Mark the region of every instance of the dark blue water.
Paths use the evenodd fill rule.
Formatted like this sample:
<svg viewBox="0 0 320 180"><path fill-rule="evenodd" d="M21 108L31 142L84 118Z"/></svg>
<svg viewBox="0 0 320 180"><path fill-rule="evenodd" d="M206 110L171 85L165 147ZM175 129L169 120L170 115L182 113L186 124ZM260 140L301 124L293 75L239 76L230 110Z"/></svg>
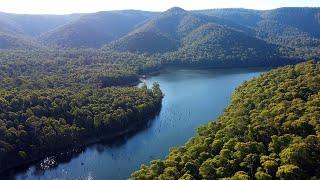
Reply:
<svg viewBox="0 0 320 180"><path fill-rule="evenodd" d="M77 153L72 153L73 157L69 157L62 159L58 157L54 157L59 163L54 167L44 170L40 168L39 163L34 164L19 172L14 172L13 179L20 179L108 179L112 180L125 179L143 163L147 164L153 159L163 159L167 155L170 148L184 144L188 139L194 135L197 127L215 119L220 115L229 102L230 97L237 86L243 82L259 75L264 70L260 69L221 69L205 70L183 69L173 69L154 76L147 79L147 85L149 86L156 81L160 84L161 88L165 95L160 114L150 123L148 127L138 132L133 135L118 139L113 142L99 143L88 147Z"/></svg>

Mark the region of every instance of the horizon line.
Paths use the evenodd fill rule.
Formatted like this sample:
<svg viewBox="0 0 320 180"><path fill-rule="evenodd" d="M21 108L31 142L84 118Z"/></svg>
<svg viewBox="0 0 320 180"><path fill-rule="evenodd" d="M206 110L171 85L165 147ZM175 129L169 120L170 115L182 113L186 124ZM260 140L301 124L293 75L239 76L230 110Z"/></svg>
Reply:
<svg viewBox="0 0 320 180"><path fill-rule="evenodd" d="M90 14L102 12L108 12L127 11L133 11L150 12L159 13L164 12L172 8L178 7L187 11L201 11L210 10L229 9L241 9L245 10L262 11L267 11L285 8L320 8L320 6L286 6L274 8L266 9L258 9L239 7L227 7L202 9L185 9L178 6L174 6L170 8L163 11L141 10L143 9L124 9L106 10L101 10L89 12L78 12L60 13L20 13L14 12L0 11L0 13L8 14L23 15L48 15L57 16L81 14Z"/></svg>

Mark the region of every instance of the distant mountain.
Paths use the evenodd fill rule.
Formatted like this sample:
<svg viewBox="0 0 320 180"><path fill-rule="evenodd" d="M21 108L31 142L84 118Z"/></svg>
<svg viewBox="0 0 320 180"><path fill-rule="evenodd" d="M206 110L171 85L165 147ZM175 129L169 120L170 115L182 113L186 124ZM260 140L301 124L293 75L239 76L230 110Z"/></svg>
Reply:
<svg viewBox="0 0 320 180"><path fill-rule="evenodd" d="M125 35L134 29L136 25L143 22L152 17L157 13L151 12L140 11L130 10L124 11L117 11L101 12L89 14L84 16L77 20L55 29L44 34L40 38L41 41L48 45L54 45L60 47L99 47L110 42L119 38Z"/></svg>
<svg viewBox="0 0 320 180"><path fill-rule="evenodd" d="M281 9L277 9L264 12L262 15L263 18L271 20L276 21L284 25L292 27L300 30L304 32L305 32L311 36L316 38L320 38L320 8L279 8Z"/></svg>
<svg viewBox="0 0 320 180"><path fill-rule="evenodd" d="M244 26L251 27L251 28L256 26L259 21L261 21L262 17L261 18L262 11L256 10L245 9L237 8L228 8L224 9L217 9L199 10L193 11L191 12L203 14L210 16L218 17L224 19L224 20L228 20L238 24L240 24Z"/></svg>
<svg viewBox="0 0 320 180"><path fill-rule="evenodd" d="M43 33L69 22L74 20L80 17L80 14L64 15L27 15L19 14L1 13L0 11L0 49L27 49L38 48L42 47L36 39L36 37Z"/></svg>
<svg viewBox="0 0 320 180"><path fill-rule="evenodd" d="M23 30L21 29L17 23L10 18L8 18L8 14L4 13L0 13L0 32L12 34L21 34L21 35L23 34Z"/></svg>
<svg viewBox="0 0 320 180"><path fill-rule="evenodd" d="M282 8L266 11L243 9L214 9L191 11L187 11L178 7L174 7L162 13L131 10L101 12L85 14L59 15L23 15L4 13L0 13L0 31L2 35L2 47L16 47L7 44L27 44L22 43L30 40L34 43L57 48L105 48L120 52L129 52L143 54L169 54L177 58L194 55L193 52L201 57L213 57L217 53L217 47L222 48L221 53L229 52L230 48L223 45L224 41L229 42L233 41L233 45L239 44L246 55L249 47L250 53L256 55L263 51L269 54L279 55L279 52L291 57L307 58L320 56L320 8ZM191 41L186 40L194 36L199 37ZM221 37L215 39L218 31ZM253 43L251 48L245 42ZM200 31L208 33L199 35ZM197 49L202 50L203 56ZM236 32L239 37L232 34ZM256 47L263 47L263 50Z"/></svg>
<svg viewBox="0 0 320 180"><path fill-rule="evenodd" d="M281 63L281 54L278 46L270 44L264 41L248 35L240 31L221 25L210 23L201 26L190 33L189 35L182 39L181 48L174 52L168 54L169 59L178 59L184 64L195 63L197 60L201 65L201 63L209 65L223 66L236 65L241 66L247 64L254 66L267 65L275 64L277 61Z"/></svg>
<svg viewBox="0 0 320 180"><path fill-rule="evenodd" d="M79 18L82 14L60 15L31 15L19 14L1 13L0 11L0 30L9 33L14 34L18 34L22 35L35 37L38 36L43 33L62 25L75 20Z"/></svg>
<svg viewBox="0 0 320 180"><path fill-rule="evenodd" d="M301 48L302 47L313 47L320 48L320 8L281 8L276 10L266 11L261 14L262 19L255 28L258 36L268 41L273 43L278 44L285 46Z"/></svg>
<svg viewBox="0 0 320 180"><path fill-rule="evenodd" d="M219 9L205 10L195 11L195 12L221 18L232 21L252 29L255 33L255 36L271 43L277 44L283 46L298 48L304 47L311 48L309 47L315 48L320 47L320 8L293 8L281 8L272 10L262 11L242 9Z"/></svg>
<svg viewBox="0 0 320 180"><path fill-rule="evenodd" d="M119 51L125 51L141 53L161 53L174 50L179 46L179 36L178 32L180 27L180 22L190 14L186 11L180 8L173 8L155 17L131 32L127 35L112 43L107 47Z"/></svg>
<svg viewBox="0 0 320 180"><path fill-rule="evenodd" d="M210 23L217 23L230 26L230 28L237 28L242 31L243 30L249 33L250 29L240 25L238 25L227 20L223 21L222 19L214 17L206 16L206 15L189 12L177 7L174 7L164 12L150 20L127 35L122 38L111 43L106 47L119 51L126 51L140 53L161 53L173 51L177 50L181 45L181 40L185 37L191 32L197 28L203 25Z"/></svg>
<svg viewBox="0 0 320 180"><path fill-rule="evenodd" d="M0 49L29 49L42 48L40 47L42 46L32 39L24 37L25 36L13 35L8 33L2 32L0 32Z"/></svg>

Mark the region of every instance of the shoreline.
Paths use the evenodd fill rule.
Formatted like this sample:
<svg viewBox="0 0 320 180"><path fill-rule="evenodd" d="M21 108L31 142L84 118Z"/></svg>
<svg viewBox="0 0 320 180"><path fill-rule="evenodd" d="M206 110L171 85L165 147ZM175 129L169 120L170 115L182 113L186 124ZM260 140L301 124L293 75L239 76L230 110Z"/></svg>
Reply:
<svg viewBox="0 0 320 180"><path fill-rule="evenodd" d="M162 67L156 70L141 74L137 74L138 76L138 80L127 84L123 86L128 86L130 87L137 86L142 83L146 82L147 79L152 76L156 76L156 75L170 71L172 68L173 70L180 69L195 69L202 70L221 69L255 69L257 68L262 70L265 69L269 69L276 68L289 65L293 65L297 63L293 63L291 64L280 64L272 66L266 65L261 65L245 66L247 65L242 66L234 67L231 65L224 66L222 65L205 65L185 64L166 64L162 65Z"/></svg>
<svg viewBox="0 0 320 180"><path fill-rule="evenodd" d="M139 81L137 82L129 83L132 84L137 83L137 85L141 83L141 80L146 80L148 77L160 74L166 72L171 69L175 70L176 69L196 69L201 70L220 69L257 69L255 68L264 69L277 68L279 67L297 64L297 62L291 62L293 63L282 64L272 65L274 66L266 65L254 65L250 66L244 65L240 65L235 67L231 65L207 65L187 64L166 64L162 65L162 67L154 71L149 72L144 74L138 74L139 78Z"/></svg>
<svg viewBox="0 0 320 180"><path fill-rule="evenodd" d="M39 161L49 156L53 156L61 153L64 154L70 152L75 149L81 148L104 141L111 140L114 138L120 137L127 134L134 132L140 129L139 125L148 122L152 120L152 118L148 117L142 120L129 125L122 130L113 134L108 134L96 137L90 137L82 141L76 142L80 144L79 145L71 147L72 148L62 148L55 151L47 154L45 155L40 155L40 157L29 159L18 163L0 170L0 176L6 174L6 173L11 174L10 171L14 169L15 168L22 168L23 166L27 166ZM127 86L136 86L143 82L142 80L146 80L150 76L154 75L168 71L168 69L172 68L176 68L205 69L233 69L229 67L228 67L206 66L208 67L203 66L187 65L166 65L156 71L151 72L149 73L138 75L139 76L139 80L126 85ZM249 68L265 68L265 66L252 66L248 67L239 67L236 69ZM159 111L153 115L153 117L157 115L160 110L159 108ZM161 107L161 103L160 101L160 105Z"/></svg>
<svg viewBox="0 0 320 180"><path fill-rule="evenodd" d="M53 152L49 153L45 155L40 155L40 157L29 159L22 162L17 163L3 169L0 169L0 177L2 176L11 175L11 170L22 168L25 166L29 166L34 163L39 162L43 159L50 156L54 156L58 154L63 155L73 151L75 149L85 148L86 147L100 142L105 141L111 140L140 130L141 129L142 129L158 115L161 109L161 105L162 101L160 101L159 108L154 114L149 116L129 125L122 130L119 131L112 134L106 134L101 136L95 137L91 137L82 141L76 142L80 144L76 146L72 146L71 148L64 148L58 149Z"/></svg>

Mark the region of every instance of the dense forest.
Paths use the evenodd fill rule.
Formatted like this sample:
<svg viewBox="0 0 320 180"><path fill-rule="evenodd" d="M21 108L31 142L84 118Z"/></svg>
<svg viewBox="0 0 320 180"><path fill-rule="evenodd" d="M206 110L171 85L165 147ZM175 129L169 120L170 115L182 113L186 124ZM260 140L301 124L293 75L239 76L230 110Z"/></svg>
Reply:
<svg viewBox="0 0 320 180"><path fill-rule="evenodd" d="M274 70L264 74L259 77L244 83L235 91L230 104L218 119L198 129L196 136L192 138L183 146L172 149L165 160L153 160L149 166L142 165L140 169L132 174L132 179L217 179L221 178L230 179L259 179L263 180L270 179L320 179L320 125L319 121L320 115L320 63L308 62L294 66L288 66Z"/></svg>
<svg viewBox="0 0 320 180"><path fill-rule="evenodd" d="M12 89L10 90L0 89L0 170L5 169L29 160L33 160L57 151L62 149L76 147L80 145L84 145L87 140L91 140L92 138L113 137L130 127L146 121L156 114L159 110L161 105L162 93L158 84L154 84L152 89L132 87L122 88L83 89L77 91L66 88L50 89L45 88L38 90L20 90Z"/></svg>
<svg viewBox="0 0 320 180"><path fill-rule="evenodd" d="M76 50L38 50L4 50L0 51L0 87L5 88L15 88L22 89L27 88L31 89L69 87L75 88L84 87L104 87L134 84L138 83L139 79L139 74L143 74L151 71L155 71L160 68L160 62L153 58L147 57L142 55L138 55L130 53L120 53L109 51L103 51L91 49L81 49Z"/></svg>
<svg viewBox="0 0 320 180"><path fill-rule="evenodd" d="M298 63L310 59L320 59L320 8L286 8L264 11L241 9L218 9L190 11L175 7L163 12L153 12L129 10L65 15L24 15L0 13L0 170L52 153L57 152L69 146L73 147L94 138L106 136L111 137L137 123L145 122L160 110L162 94L157 83L151 88L127 87L138 83L140 78L170 66L219 67L271 67ZM268 179L272 178L295 179L319 177L319 117L318 109L319 73L319 64L311 62L275 70L249 82L244 83L236 92L231 103L219 120L199 129L197 136L189 141L185 146L173 149L167 159L153 161L149 167L145 166L132 175L132 179L186 179L247 178Z"/></svg>
<svg viewBox="0 0 320 180"><path fill-rule="evenodd" d="M135 85L139 82L139 75L149 71L155 71L158 67L158 62L151 58L130 53L121 53L89 49L47 50L0 50L0 171L17 166L32 160L36 160L50 154L76 147L85 145L95 139L112 138L128 131L136 129L157 114L161 107L162 93L157 83L151 89L132 87L118 87L122 86Z"/></svg>

